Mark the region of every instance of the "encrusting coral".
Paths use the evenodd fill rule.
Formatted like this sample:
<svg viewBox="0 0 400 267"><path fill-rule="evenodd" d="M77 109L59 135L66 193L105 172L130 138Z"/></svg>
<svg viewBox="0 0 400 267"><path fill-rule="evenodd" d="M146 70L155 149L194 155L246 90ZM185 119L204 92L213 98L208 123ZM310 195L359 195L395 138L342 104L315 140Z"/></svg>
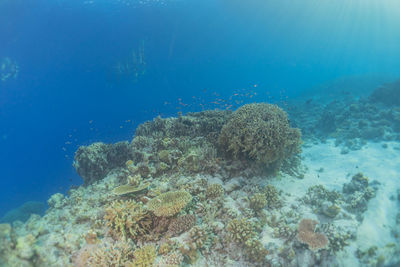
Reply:
<svg viewBox="0 0 400 267"><path fill-rule="evenodd" d="M186 191L181 190L179 191L173 191L164 193L150 200L147 204L147 208L151 211L157 216L161 217L162 216L169 217L174 215L178 213L192 200L192 196Z"/></svg>
<svg viewBox="0 0 400 267"><path fill-rule="evenodd" d="M307 244L310 249L314 251L318 251L317 250L326 248L328 244L328 240L326 236L323 234L317 233L315 232L315 228L318 223L317 221L310 219L302 219L299 224L298 229L298 233L297 237L300 242L304 244Z"/></svg>

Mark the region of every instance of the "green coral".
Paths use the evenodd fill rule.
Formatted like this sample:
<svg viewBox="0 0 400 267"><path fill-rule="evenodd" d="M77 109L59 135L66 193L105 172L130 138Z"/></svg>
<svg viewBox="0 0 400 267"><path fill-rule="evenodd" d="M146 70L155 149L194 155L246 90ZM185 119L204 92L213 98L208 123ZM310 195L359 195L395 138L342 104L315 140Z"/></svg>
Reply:
<svg viewBox="0 0 400 267"><path fill-rule="evenodd" d="M136 240L140 236L146 235L151 229L152 221L151 216L147 212L142 205L132 200L126 201L112 201L106 209L104 218L108 227L118 236L124 239L131 239Z"/></svg>
<svg viewBox="0 0 400 267"><path fill-rule="evenodd" d="M299 129L291 128L289 122L287 114L278 106L265 103L258 103L244 105L234 112L230 120L222 128L219 138L219 143L221 150L227 151L228 155L236 159L248 159L265 165L270 171L278 171L283 160L291 156L300 152L301 135Z"/></svg>
<svg viewBox="0 0 400 267"><path fill-rule="evenodd" d="M150 200L147 204L148 209L153 212L156 216L163 217L169 217L174 215L180 212L192 200L192 196L187 192L183 190L178 191L173 191L164 193Z"/></svg>

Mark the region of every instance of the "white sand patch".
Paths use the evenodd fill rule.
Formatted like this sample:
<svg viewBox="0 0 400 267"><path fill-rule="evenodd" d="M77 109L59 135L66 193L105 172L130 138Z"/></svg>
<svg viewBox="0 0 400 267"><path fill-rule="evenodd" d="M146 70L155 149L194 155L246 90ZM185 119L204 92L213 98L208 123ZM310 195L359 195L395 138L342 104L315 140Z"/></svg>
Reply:
<svg viewBox="0 0 400 267"><path fill-rule="evenodd" d="M398 143L385 142L389 147L383 148L381 143L370 143L362 149L357 151L351 151L347 154L340 154L340 147L335 147L333 141L328 141L327 143L316 145L303 149L304 163L309 169L302 180L293 178L289 178L290 183L285 177L273 181L273 184L284 191L293 195L293 197L302 197L310 186L321 184L330 190L342 191L343 184L350 182L353 175L360 172L370 178L370 185L374 183L374 180L380 183L376 197L370 200L368 205L368 209L364 214L364 219L358 229L356 241L347 249L349 259L344 259L346 263L354 262L354 250L358 247L365 249L374 245L380 247L392 242L396 242L391 233L391 228L395 226L395 217L397 213L396 192L400 187L400 151L393 148L398 147Z"/></svg>

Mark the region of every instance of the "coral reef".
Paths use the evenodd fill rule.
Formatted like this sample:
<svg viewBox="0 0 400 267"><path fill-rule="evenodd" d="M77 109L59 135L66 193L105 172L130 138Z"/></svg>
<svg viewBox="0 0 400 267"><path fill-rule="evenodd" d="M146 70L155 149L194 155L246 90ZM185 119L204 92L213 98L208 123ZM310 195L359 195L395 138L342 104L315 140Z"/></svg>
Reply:
<svg viewBox="0 0 400 267"><path fill-rule="evenodd" d="M373 101L380 102L389 105L395 105L400 106L400 80L399 80L392 83L388 83L381 86L375 89L370 96L370 100Z"/></svg>
<svg viewBox="0 0 400 267"><path fill-rule="evenodd" d="M270 170L275 171L279 169L283 160L299 152L300 138L300 133L299 129L291 128L289 122L287 115L282 109L275 105L261 103L259 104L248 104L241 107L235 111L229 121L223 127L219 139L219 144L222 150L226 151L228 155L236 159L249 159L263 164Z"/></svg>
<svg viewBox="0 0 400 267"><path fill-rule="evenodd" d="M370 265L383 264L396 266L396 258L400 250L396 244L367 248L359 246L360 226L365 227L359 218L370 206L368 202L382 186L359 173L350 178L350 174L338 177L326 166L309 165L318 156L307 150L311 136L306 133L305 153L297 155L300 140L296 129L290 128L287 115L276 106L265 104L252 104L235 111L209 111L180 115L176 118L156 118L139 126L131 143L125 142L112 145L98 143L78 149L74 164L86 185L70 189L66 194L56 193L48 199L49 208L43 216L33 215L26 221L0 225L0 265L29 267L54 266L153 266L161 267L200 266L343 266L343 257L358 257L360 264ZM260 142L255 149L246 148L228 149L225 141L235 140L244 133L249 134L243 141L243 145ZM334 123L320 124L327 137L332 128L344 126L333 109L325 118L334 118ZM399 237L399 223L388 228L390 238L397 241ZM301 178L295 169L305 157L308 168ZM394 188L390 200L394 208L398 203L399 193ZM395 212L389 220L400 221L400 216ZM271 173L260 172L260 165L266 166ZM249 129L259 123L261 129ZM373 173L357 165L357 169ZM269 175L278 169L282 171L274 175ZM229 128L240 125L234 132ZM283 135L276 136L275 130ZM228 134L236 136L228 139ZM274 139L267 142L266 137Z"/></svg>

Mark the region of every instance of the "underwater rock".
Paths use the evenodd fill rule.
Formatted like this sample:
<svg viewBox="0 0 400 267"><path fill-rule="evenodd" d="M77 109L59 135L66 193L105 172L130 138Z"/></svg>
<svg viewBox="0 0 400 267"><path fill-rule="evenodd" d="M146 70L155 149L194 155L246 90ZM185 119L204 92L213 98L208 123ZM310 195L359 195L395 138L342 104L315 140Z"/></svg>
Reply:
<svg viewBox="0 0 400 267"><path fill-rule="evenodd" d="M248 104L241 107L235 111L230 119L223 127L218 140L220 148L225 153L228 158L250 160L262 164L272 172L279 170L282 161L292 155L300 152L300 130L290 127L288 118L286 112L279 108L278 106L264 103Z"/></svg>
<svg viewBox="0 0 400 267"><path fill-rule="evenodd" d="M83 146L79 147L75 154L73 166L74 166L78 173L83 179L85 185L87 185L104 178L108 172L115 168L119 167L123 167L127 161L132 157L130 148L128 142L121 142L114 144L106 144L99 142L87 146Z"/></svg>
<svg viewBox="0 0 400 267"><path fill-rule="evenodd" d="M56 193L51 196L47 202L49 206L49 207L57 209L59 209L65 205L64 198L65 198L63 194L59 193Z"/></svg>

